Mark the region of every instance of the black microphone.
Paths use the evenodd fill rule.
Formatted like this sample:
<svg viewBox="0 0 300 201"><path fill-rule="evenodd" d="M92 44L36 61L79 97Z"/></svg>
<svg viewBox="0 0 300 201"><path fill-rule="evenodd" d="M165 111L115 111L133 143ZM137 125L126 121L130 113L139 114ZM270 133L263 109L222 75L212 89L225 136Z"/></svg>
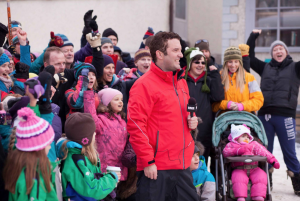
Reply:
<svg viewBox="0 0 300 201"><path fill-rule="evenodd" d="M191 97L188 102L187 109L188 112L190 112L190 116L193 117L194 116L193 113L196 112L197 108L197 103L195 98Z"/></svg>

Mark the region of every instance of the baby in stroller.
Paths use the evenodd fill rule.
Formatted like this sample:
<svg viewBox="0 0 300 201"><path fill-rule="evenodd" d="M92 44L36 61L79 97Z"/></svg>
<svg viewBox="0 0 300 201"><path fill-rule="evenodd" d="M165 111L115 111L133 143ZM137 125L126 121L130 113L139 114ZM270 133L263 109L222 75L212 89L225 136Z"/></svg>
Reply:
<svg viewBox="0 0 300 201"><path fill-rule="evenodd" d="M266 196L267 188L267 175L265 171L258 167L258 162L247 163L241 162L236 162L231 164L235 169L233 170L231 179L233 184L232 187L234 194L238 201L244 201L247 196L247 186L250 178L252 183L251 192L251 200L264 200ZM251 134L250 129L245 124L241 125L237 125L231 124L231 132L228 138L229 142L223 150L223 155L226 159L226 157L246 155L256 155L263 156L267 158L268 163L272 164L274 168L279 169L280 165L276 158L262 145L255 141L252 140L254 139Z"/></svg>

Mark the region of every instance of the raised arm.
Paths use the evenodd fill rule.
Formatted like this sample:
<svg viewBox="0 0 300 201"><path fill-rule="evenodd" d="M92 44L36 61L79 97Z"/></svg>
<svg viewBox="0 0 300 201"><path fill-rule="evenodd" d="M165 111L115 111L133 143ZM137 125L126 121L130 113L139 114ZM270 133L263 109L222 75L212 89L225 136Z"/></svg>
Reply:
<svg viewBox="0 0 300 201"><path fill-rule="evenodd" d="M247 45L249 46L249 51L250 63L250 67L256 72L260 75L261 75L264 69L264 67L266 64L266 62L264 62L256 58L255 55L254 48L255 50L255 42L257 38L261 32L261 30L253 30L250 35L247 41Z"/></svg>

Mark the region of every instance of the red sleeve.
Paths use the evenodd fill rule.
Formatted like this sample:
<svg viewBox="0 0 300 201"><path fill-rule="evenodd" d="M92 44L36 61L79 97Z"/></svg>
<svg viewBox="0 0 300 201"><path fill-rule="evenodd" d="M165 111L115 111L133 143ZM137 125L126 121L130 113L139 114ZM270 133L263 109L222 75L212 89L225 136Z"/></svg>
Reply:
<svg viewBox="0 0 300 201"><path fill-rule="evenodd" d="M149 91L142 83L139 83L134 85L130 91L130 97L128 105L127 118L128 119L127 126L128 132L130 136L130 142L136 154L138 160L142 161L142 167L146 167L153 164L154 158L154 149L150 144L147 129L149 115L150 115L154 106L154 100Z"/></svg>

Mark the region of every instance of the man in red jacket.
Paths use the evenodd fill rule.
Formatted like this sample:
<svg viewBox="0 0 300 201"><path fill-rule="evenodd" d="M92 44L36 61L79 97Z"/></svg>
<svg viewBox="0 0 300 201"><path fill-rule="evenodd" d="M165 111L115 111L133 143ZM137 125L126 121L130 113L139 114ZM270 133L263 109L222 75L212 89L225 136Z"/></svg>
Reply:
<svg viewBox="0 0 300 201"><path fill-rule="evenodd" d="M197 117L189 117L187 110L187 105L189 98L189 91L186 81L182 79L179 60L183 57L181 52L180 37L176 33L168 32L162 32L155 35L150 45L150 50L153 61L150 66L150 70L137 80L130 91L130 95L128 107L128 119L127 128L130 135L130 141L137 157L137 166L138 176L136 200L153 200L157 201L166 200L188 200L186 201L198 200L191 173L189 168L194 151L194 142L191 136L190 131L196 128L198 124Z"/></svg>

